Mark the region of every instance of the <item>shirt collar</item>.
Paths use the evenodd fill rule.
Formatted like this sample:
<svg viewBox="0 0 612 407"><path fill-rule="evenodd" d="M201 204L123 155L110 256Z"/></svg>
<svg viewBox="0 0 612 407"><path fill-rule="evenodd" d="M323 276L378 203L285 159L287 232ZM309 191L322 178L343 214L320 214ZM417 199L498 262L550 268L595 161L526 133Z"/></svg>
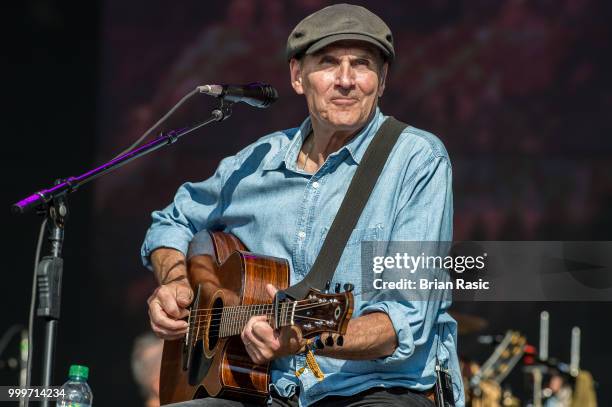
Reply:
<svg viewBox="0 0 612 407"><path fill-rule="evenodd" d="M274 157L263 166L263 170L273 170L277 169L284 163L286 168L292 170L296 170L297 157L302 146L305 138L311 131L311 120L308 116L302 123L290 142L281 148ZM339 150L331 155L336 155L345 150L349 153L352 159L356 164L360 163L371 140L374 135L386 118L382 113L378 106L371 120L363 127L361 131Z"/></svg>
<svg viewBox="0 0 612 407"><path fill-rule="evenodd" d="M290 169L294 169L297 158L305 137L311 132L310 117L307 117L302 123L292 137L289 134L290 142L279 149L279 151L263 166L263 170L276 170L284 163L286 168ZM294 154L293 167L291 165L291 157ZM286 135L289 132L285 132Z"/></svg>

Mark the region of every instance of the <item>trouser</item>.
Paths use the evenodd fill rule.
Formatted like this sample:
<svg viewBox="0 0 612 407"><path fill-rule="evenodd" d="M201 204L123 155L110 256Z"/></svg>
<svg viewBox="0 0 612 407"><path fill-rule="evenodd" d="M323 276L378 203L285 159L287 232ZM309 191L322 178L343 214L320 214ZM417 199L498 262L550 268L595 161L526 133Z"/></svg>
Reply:
<svg viewBox="0 0 612 407"><path fill-rule="evenodd" d="M313 407L356 407L379 406L426 407L433 407L434 403L423 394L415 392L405 388L373 388L351 396L329 396L311 405ZM184 402L167 405L164 407L255 407L255 405L236 401L212 398L205 398ZM272 407L298 407L297 395L290 398L284 398L274 394L272 396Z"/></svg>

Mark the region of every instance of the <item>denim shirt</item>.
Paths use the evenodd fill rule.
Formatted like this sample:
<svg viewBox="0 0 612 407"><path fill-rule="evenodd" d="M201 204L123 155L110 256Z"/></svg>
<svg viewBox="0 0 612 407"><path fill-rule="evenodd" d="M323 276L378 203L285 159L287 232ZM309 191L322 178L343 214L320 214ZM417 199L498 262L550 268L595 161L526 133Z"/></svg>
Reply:
<svg viewBox="0 0 612 407"><path fill-rule="evenodd" d="M397 334L398 346L390 356L372 360L341 360L316 355L317 360L325 378L320 382L308 368L297 378L294 371L306 365L304 355L298 355L275 360L272 364L271 384L281 396L291 397L299 385L299 406L307 406L328 395L351 395L375 387L406 387L419 391L431 389L435 382L435 356L451 370L456 403L460 407L465 404L456 348L456 323L446 311L451 303L443 298L425 301L362 301L360 241L451 241L453 210L450 160L442 142L432 134L410 126L400 135L356 227L349 238L332 282L352 282L355 286L355 308L353 317L372 312L387 313ZM377 108L371 120L352 140L328 157L314 175L297 168L297 158L303 142L312 129L309 117L297 128L276 132L263 137L233 156L223 159L213 176L202 182L186 183L180 187L172 203L163 210L152 212L153 223L147 233L141 252L145 266L150 267L149 254L159 247L173 248L186 253L193 235L202 229L222 229L235 235L253 252L288 259L290 267L290 284L298 282L307 274L314 262L355 171L374 135L386 118Z"/></svg>

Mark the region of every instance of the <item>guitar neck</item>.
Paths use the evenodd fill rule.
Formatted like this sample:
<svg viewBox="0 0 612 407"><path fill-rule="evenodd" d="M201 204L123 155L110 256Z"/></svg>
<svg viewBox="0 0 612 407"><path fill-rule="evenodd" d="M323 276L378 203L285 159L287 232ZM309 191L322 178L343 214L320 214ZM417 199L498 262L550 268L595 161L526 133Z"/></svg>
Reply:
<svg viewBox="0 0 612 407"><path fill-rule="evenodd" d="M218 330L218 337L222 338L239 335L242 331L252 316L265 315L270 324L274 319L274 310L272 304L255 304L257 305L237 306L229 306L213 310L210 315L210 327L211 331ZM288 302L280 304L279 312L280 316L280 327L294 325L295 308L298 302ZM196 318L201 320L196 325L199 330L201 325L207 324L208 318Z"/></svg>
<svg viewBox="0 0 612 407"><path fill-rule="evenodd" d="M294 325L300 328L304 337L314 337L317 333L330 332L344 334L348 320L352 314L353 298L350 292L332 294L328 293L322 293L313 290L305 299L294 301L287 300L277 303L276 307L272 304L261 304L217 307L206 309L196 307L191 310L189 320L189 328L186 339L188 344L205 336L212 338L225 338L240 335L249 320L254 316L265 316L272 327L277 328Z"/></svg>

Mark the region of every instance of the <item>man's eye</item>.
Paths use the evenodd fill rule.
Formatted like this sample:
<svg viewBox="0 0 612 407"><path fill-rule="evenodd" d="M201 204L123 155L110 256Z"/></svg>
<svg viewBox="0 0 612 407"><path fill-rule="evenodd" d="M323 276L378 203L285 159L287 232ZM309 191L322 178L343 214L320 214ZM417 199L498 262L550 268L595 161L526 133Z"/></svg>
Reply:
<svg viewBox="0 0 612 407"><path fill-rule="evenodd" d="M321 64L329 64L334 63L334 59L329 57L323 57L321 60Z"/></svg>
<svg viewBox="0 0 612 407"><path fill-rule="evenodd" d="M364 66L368 66L370 65L370 61L366 59L358 59L354 61L355 66L356 65Z"/></svg>

